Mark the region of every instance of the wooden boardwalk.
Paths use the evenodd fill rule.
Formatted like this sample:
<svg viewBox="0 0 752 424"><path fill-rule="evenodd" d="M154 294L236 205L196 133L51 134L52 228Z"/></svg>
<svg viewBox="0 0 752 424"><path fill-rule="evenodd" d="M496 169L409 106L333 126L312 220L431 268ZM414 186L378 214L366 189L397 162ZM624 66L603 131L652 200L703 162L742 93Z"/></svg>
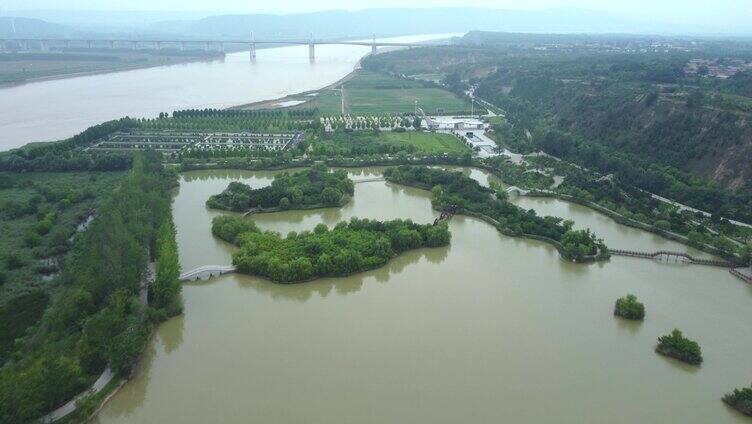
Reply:
<svg viewBox="0 0 752 424"><path fill-rule="evenodd" d="M752 284L752 267L745 268L732 268L729 272L733 275L737 277L750 284Z"/></svg>
<svg viewBox="0 0 752 424"><path fill-rule="evenodd" d="M721 260L696 258L684 252L666 251L648 252L625 250L615 249L611 249L610 252L612 255L632 257L648 259L665 259L668 261L674 260L675 262L679 262L702 265L730 268L734 268L734 264Z"/></svg>

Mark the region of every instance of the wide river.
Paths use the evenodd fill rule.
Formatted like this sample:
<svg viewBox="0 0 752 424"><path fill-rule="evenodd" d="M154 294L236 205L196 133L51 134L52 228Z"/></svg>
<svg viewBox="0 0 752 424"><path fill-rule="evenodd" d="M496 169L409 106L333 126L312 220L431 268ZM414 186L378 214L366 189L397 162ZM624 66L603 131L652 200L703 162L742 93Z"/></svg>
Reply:
<svg viewBox="0 0 752 424"><path fill-rule="evenodd" d="M750 423L747 419L726 407L719 398L729 390L749 384L752 373L752 288L721 269L617 257L606 263L579 265L561 261L556 250L544 243L506 237L482 221L456 215L451 222L452 241L449 247L408 252L378 270L347 277L285 286L249 276L232 275L184 285L185 313L159 326L136 375L107 403L95 421L100 424L191 423L605 423ZM242 181L258 188L270 183L273 172L219 171L184 172L173 203L182 268L186 270L205 264L230 264L232 247L211 237L210 220L220 212L207 210L203 202L233 181ZM409 218L422 223L434 219L428 192L381 182L357 183L354 199L343 208L255 215L258 226L283 232L311 229L318 223L332 224L354 216L382 219ZM522 198L515 200L520 206L577 220L578 227L591 227L613 247L688 250L684 246L618 224L588 209L557 200ZM705 361L700 369L689 367L654 353L655 339L677 327L702 345ZM647 317L643 323L626 322L613 316L614 300L631 292L646 303ZM355 180L381 175L381 168L349 170ZM487 185L490 176L474 169L465 171Z"/></svg>
<svg viewBox="0 0 752 424"><path fill-rule="evenodd" d="M350 73L357 62L371 50L369 46L318 45L316 49L316 60L312 64L308 59L308 45L258 50L256 63L251 63L248 52L231 53L221 60L182 64L37 82L6 88L0 88L0 151L18 147L30 142L59 140L73 135L95 124L123 117L155 117L158 113L190 108L220 108L282 97L287 95L321 88L335 82ZM449 37L456 34L435 34L390 38L383 41L415 42Z"/></svg>

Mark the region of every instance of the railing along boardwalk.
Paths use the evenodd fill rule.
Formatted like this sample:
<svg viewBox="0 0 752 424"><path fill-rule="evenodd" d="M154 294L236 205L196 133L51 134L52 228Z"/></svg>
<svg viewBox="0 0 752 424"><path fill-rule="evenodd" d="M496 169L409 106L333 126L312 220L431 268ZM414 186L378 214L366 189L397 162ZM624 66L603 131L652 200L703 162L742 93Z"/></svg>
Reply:
<svg viewBox="0 0 752 424"><path fill-rule="evenodd" d="M207 265L192 270L182 274L179 276L180 281L191 281L200 279L204 276L209 277L217 276L229 273L235 272L236 268L233 266Z"/></svg>
<svg viewBox="0 0 752 424"><path fill-rule="evenodd" d="M715 266L729 268L733 268L734 264L721 260L696 258L686 253L681 252L667 251L647 252L626 250L614 249L610 249L609 252L613 255L651 259L658 259L662 257L669 259L672 257L683 262L688 263L702 265Z"/></svg>
<svg viewBox="0 0 752 424"><path fill-rule="evenodd" d="M385 181L387 180L383 177L376 177L372 178L356 180L353 180L354 184L364 183L371 182Z"/></svg>
<svg viewBox="0 0 752 424"><path fill-rule="evenodd" d="M750 284L752 284L752 266L747 268L732 268L729 272L733 275L737 277Z"/></svg>

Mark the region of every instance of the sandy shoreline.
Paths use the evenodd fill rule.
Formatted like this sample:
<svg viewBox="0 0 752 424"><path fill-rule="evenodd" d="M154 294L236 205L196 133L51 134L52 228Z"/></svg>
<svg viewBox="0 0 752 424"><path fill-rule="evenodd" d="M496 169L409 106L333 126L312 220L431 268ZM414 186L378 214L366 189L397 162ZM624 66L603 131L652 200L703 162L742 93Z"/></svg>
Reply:
<svg viewBox="0 0 752 424"><path fill-rule="evenodd" d="M253 102L229 107L226 109L237 110L250 110L266 108L285 108L286 106L278 105L282 102L299 100L299 97L309 96L318 92L334 88L352 79L354 75L361 67L361 62L359 59L352 71L340 79L326 86L316 89L288 95L278 98ZM304 105L316 97L312 97L312 98L294 106L299 106Z"/></svg>

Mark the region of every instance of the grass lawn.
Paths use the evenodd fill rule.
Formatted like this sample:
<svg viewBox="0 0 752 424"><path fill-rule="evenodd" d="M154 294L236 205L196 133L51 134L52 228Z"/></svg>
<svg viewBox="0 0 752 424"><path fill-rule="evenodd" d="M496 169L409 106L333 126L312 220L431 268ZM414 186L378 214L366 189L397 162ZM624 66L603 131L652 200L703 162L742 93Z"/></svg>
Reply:
<svg viewBox="0 0 752 424"><path fill-rule="evenodd" d="M416 99L419 106L427 113L436 113L439 108L448 113L470 111L471 107L470 103L446 90L432 86L428 83L404 79L384 74L359 70L348 80L344 84L346 110L352 115L366 115L400 113L410 113L414 111ZM292 107L300 109L318 108L321 115L339 115L341 111L341 94L338 86L336 89L325 89L319 91L317 96L312 98L303 96L299 100L308 100L306 103Z"/></svg>
<svg viewBox="0 0 752 424"><path fill-rule="evenodd" d="M352 114L358 115L367 114L397 113L414 112L415 100L426 113L436 113L437 108L449 112L470 111L470 104L457 97L453 93L437 88L408 88L406 89L346 89L346 99Z"/></svg>
<svg viewBox="0 0 752 424"><path fill-rule="evenodd" d="M341 114L341 95L339 89L325 89L317 92L315 96L301 96L291 97L291 99L298 100L304 100L304 103L290 107L290 109L306 109L317 108L320 114L332 116Z"/></svg>
<svg viewBox="0 0 752 424"><path fill-rule="evenodd" d="M470 152L470 148L461 142L457 137L448 134L424 132L406 132L402 133L388 132L384 132L379 136L385 144L398 145L410 145L414 146L416 152L420 152L428 154L454 153L459 154Z"/></svg>

